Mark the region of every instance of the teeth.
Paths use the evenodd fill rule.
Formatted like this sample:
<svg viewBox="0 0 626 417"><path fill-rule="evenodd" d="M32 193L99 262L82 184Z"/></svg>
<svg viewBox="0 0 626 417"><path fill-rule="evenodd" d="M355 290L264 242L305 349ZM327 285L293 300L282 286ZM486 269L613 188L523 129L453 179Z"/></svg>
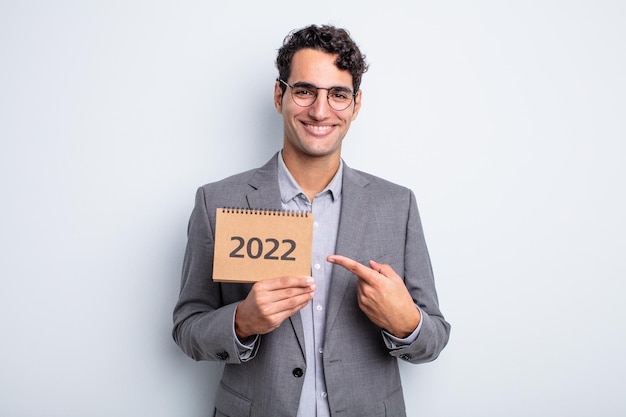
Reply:
<svg viewBox="0 0 626 417"><path fill-rule="evenodd" d="M327 126L311 125L307 125L308 128L321 132L327 131L327 130L331 129L331 126Z"/></svg>

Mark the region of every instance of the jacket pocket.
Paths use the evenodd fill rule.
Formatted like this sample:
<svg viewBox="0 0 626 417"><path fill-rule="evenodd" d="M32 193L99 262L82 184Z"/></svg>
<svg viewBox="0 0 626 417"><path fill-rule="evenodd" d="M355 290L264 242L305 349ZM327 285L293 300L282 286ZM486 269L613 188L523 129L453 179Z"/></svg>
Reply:
<svg viewBox="0 0 626 417"><path fill-rule="evenodd" d="M399 388L387 397L384 402L385 408L385 417L406 417L406 411L404 399L403 392L402 388Z"/></svg>
<svg viewBox="0 0 626 417"><path fill-rule="evenodd" d="M215 401L216 415L219 416L223 415L229 417L249 417L251 413L251 401L231 389L220 382L217 392Z"/></svg>

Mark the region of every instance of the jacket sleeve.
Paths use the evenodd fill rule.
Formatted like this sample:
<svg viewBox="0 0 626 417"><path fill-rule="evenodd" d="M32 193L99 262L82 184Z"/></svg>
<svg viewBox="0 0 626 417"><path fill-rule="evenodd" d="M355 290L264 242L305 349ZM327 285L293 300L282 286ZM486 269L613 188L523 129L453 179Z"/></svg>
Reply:
<svg viewBox="0 0 626 417"><path fill-rule="evenodd" d="M221 284L212 280L214 237L214 215L209 214L216 209L208 209L206 192L204 188L199 188L196 194L195 205L190 218L188 228L188 239L183 264L179 299L173 311L173 337L178 346L189 356L195 360L215 360L227 363L240 363L239 351L234 330L234 315L238 301L244 298L249 288L241 284L234 284L225 292Z"/></svg>
<svg viewBox="0 0 626 417"><path fill-rule="evenodd" d="M409 212L407 224L405 248L404 275L405 283L415 303L419 308L422 314L419 334L414 342L409 345L390 350L390 354L411 363L419 363L428 362L436 359L448 342L450 331L450 325L445 319L439 308L438 298L435 286L434 278L414 193L410 192Z"/></svg>

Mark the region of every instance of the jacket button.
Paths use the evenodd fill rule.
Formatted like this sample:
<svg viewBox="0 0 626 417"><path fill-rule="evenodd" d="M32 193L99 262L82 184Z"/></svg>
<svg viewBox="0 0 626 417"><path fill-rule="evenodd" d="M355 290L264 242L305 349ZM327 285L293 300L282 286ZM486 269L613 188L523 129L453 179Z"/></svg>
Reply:
<svg viewBox="0 0 626 417"><path fill-rule="evenodd" d="M302 369L300 368L294 368L292 372L292 373L294 377L298 378L302 377L304 373Z"/></svg>
<svg viewBox="0 0 626 417"><path fill-rule="evenodd" d="M221 351L216 353L216 357L220 360L224 360L224 361L228 359L229 357L229 356L228 352L224 351Z"/></svg>

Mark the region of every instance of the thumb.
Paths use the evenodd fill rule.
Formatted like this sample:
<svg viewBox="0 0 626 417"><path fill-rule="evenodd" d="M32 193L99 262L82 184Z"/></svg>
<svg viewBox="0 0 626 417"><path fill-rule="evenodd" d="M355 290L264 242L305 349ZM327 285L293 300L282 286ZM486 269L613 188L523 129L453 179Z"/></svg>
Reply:
<svg viewBox="0 0 626 417"><path fill-rule="evenodd" d="M389 272L391 269L389 265L379 263L373 260L370 260L369 263L370 267L377 272L385 276L388 276Z"/></svg>

